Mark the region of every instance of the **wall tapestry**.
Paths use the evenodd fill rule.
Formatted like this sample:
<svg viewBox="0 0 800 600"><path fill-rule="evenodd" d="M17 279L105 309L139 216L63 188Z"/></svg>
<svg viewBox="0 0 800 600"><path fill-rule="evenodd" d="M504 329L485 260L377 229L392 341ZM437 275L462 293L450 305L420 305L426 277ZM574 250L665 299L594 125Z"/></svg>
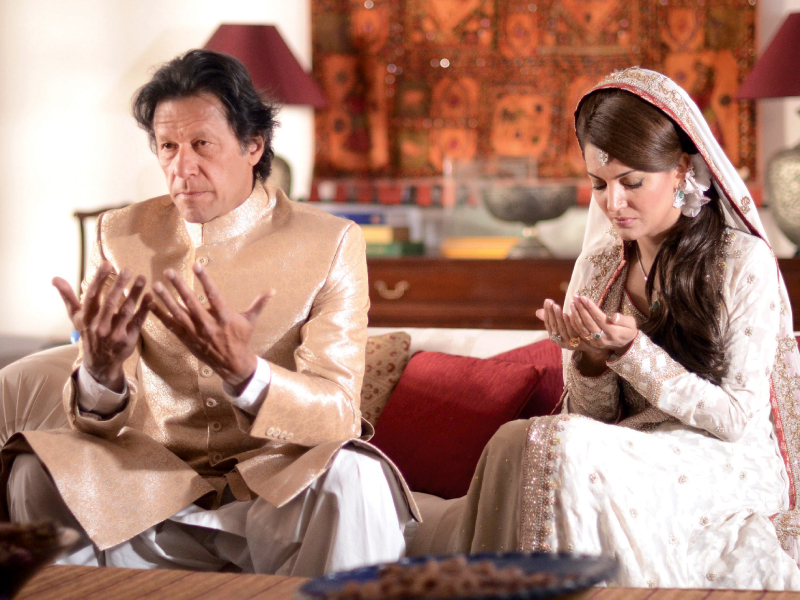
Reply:
<svg viewBox="0 0 800 600"><path fill-rule="evenodd" d="M747 176L755 176L755 112L753 102L734 100L738 85L754 63L756 0L312 0L313 69L330 102L330 108L316 112L316 177L423 177L441 174L444 156L458 161L490 156L537 158L539 177L554 178L582 176L582 161L573 130L573 110L580 96L609 72L636 64L666 73L692 94L732 161Z"/></svg>

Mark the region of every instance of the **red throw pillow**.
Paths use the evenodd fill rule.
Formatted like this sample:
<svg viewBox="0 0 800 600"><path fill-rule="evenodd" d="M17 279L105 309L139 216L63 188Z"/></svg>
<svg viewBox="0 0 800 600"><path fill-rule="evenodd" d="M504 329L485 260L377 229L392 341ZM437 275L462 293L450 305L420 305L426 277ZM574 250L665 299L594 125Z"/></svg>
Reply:
<svg viewBox="0 0 800 600"><path fill-rule="evenodd" d="M528 401L540 378L540 371L536 366L493 359L482 359L423 351L415 354L408 363L377 424L375 436L370 440L393 460L405 477L412 490L432 494L449 499L465 495L485 445L501 425L516 418Z"/></svg>
<svg viewBox="0 0 800 600"><path fill-rule="evenodd" d="M528 419L535 416L550 415L560 399L564 387L562 363L562 350L553 342L547 339L538 342L496 355L491 359L537 366L541 371L541 378L538 385L534 389L530 399L519 414L519 419Z"/></svg>

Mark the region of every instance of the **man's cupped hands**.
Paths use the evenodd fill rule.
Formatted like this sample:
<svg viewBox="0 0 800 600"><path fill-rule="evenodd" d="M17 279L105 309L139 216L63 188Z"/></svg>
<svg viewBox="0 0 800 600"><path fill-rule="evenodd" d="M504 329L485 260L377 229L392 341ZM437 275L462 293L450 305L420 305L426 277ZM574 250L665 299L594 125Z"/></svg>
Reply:
<svg viewBox="0 0 800 600"><path fill-rule="evenodd" d="M158 281L153 284L153 290L163 306L156 302L150 293L144 293L145 278L138 275L127 293L126 289L132 278L130 269L123 269L115 279L108 293L102 296L102 290L114 271L110 263L103 261L80 302L68 281L56 276L52 282L59 292L75 329L79 332L83 343L83 365L95 379L109 389L119 392L124 389L123 363L134 351L149 311L188 348L197 359L210 366L238 395L256 371L257 357L250 347L250 341L259 316L275 292L270 290L259 293L246 311L238 312L229 307L213 279L200 264L194 264L193 270L201 284L209 305L206 309L189 286L170 268L163 273L167 284ZM177 300L167 286L173 288L182 302Z"/></svg>

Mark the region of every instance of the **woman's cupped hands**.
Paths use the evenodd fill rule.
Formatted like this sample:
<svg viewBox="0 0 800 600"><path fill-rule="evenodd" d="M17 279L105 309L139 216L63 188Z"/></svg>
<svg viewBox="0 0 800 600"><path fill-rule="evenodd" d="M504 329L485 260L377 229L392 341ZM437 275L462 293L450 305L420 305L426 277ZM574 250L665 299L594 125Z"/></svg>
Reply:
<svg viewBox="0 0 800 600"><path fill-rule="evenodd" d="M606 315L590 298L575 295L567 311L550 299L545 300L544 307L536 311L536 316L543 321L552 341L564 349L584 352L606 360L611 354L624 355L639 332L634 317L616 313L611 317Z"/></svg>

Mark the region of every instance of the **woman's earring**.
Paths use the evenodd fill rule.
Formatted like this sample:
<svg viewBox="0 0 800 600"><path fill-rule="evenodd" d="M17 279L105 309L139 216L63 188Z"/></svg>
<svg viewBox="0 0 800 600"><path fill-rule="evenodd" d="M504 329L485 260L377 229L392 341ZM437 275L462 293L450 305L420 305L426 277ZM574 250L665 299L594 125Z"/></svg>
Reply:
<svg viewBox="0 0 800 600"><path fill-rule="evenodd" d="M673 207L678 208L683 207L685 203L684 200L685 194L682 188L683 187L679 187L674 190L673 195Z"/></svg>

